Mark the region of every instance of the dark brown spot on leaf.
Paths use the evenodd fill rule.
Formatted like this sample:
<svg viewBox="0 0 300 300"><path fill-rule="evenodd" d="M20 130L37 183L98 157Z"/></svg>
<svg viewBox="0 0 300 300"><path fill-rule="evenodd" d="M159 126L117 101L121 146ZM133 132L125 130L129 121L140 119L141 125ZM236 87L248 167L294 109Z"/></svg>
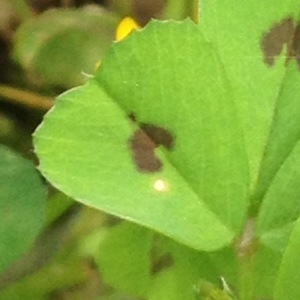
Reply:
<svg viewBox="0 0 300 300"><path fill-rule="evenodd" d="M130 113L128 116L128 117L131 121L136 122L136 117L134 113Z"/></svg>
<svg viewBox="0 0 300 300"><path fill-rule="evenodd" d="M300 24L291 18L288 18L274 25L273 25L269 31L263 36L261 46L264 56L264 61L267 65L272 66L274 65L276 56L279 56L285 45L287 48L287 52L286 63L288 63L290 59L295 58L300 68L300 57L299 53L300 45Z"/></svg>
<svg viewBox="0 0 300 300"><path fill-rule="evenodd" d="M154 258L152 264L152 268L151 272L152 274L156 274L167 268L168 268L174 264L174 261L172 255L169 253L167 253L157 258Z"/></svg>
<svg viewBox="0 0 300 300"><path fill-rule="evenodd" d="M264 60L266 64L270 65L274 65L275 57L279 55L283 49L283 45L290 45L293 38L294 27L294 23L292 19L287 19L279 23L274 25L264 37L262 41L262 47L264 54Z"/></svg>
<svg viewBox="0 0 300 300"><path fill-rule="evenodd" d="M166 129L149 124L142 124L141 127L142 130L155 142L156 146L162 145L168 149L169 150L171 150L173 147L173 138L171 134Z"/></svg>
<svg viewBox="0 0 300 300"><path fill-rule="evenodd" d="M140 172L151 173L160 171L162 167L162 163L155 155L155 149L161 145L165 147L166 149L171 150L173 147L174 140L170 132L163 128L154 125L148 124L141 124L141 128L136 131L133 136L130 140L130 145L132 153L133 160L137 168Z"/></svg>
<svg viewBox="0 0 300 300"><path fill-rule="evenodd" d="M300 67L300 25L299 22L295 28L292 44L290 48L289 49L288 57L287 58L287 63L291 58L295 58L297 62L299 69Z"/></svg>
<svg viewBox="0 0 300 300"><path fill-rule="evenodd" d="M139 129L135 133L133 137L130 142L133 155L133 159L138 170L142 172L155 172L160 171L162 165L161 161L156 158L154 152L156 145L147 135L143 130Z"/></svg>

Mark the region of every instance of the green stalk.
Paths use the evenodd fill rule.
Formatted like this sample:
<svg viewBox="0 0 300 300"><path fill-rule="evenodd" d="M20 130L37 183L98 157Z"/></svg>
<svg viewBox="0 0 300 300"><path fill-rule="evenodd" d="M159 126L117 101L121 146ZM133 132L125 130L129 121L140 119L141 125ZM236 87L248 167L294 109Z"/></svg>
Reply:
<svg viewBox="0 0 300 300"><path fill-rule="evenodd" d="M254 265L254 255L257 247L255 238L254 237L254 227L255 225L254 220L250 219L246 224L242 236L237 245L237 252L240 272L239 299L242 300L254 300L254 272L255 274Z"/></svg>
<svg viewBox="0 0 300 300"><path fill-rule="evenodd" d="M0 101L7 101L7 102L19 105L26 107L30 109L46 111L50 109L53 105L54 101L51 97L43 96L36 93L30 91L26 91L21 89L5 85L0 85L0 97L1 97Z"/></svg>
<svg viewBox="0 0 300 300"><path fill-rule="evenodd" d="M11 1L14 6L17 13L22 22L26 21L28 19L32 16L32 13L29 6L25 0L13 0Z"/></svg>
<svg viewBox="0 0 300 300"><path fill-rule="evenodd" d="M239 261L240 269L240 280L239 299L242 300L252 300L254 299L253 290L254 292L253 275L253 266L252 257L247 255L244 256L246 257L240 257Z"/></svg>
<svg viewBox="0 0 300 300"><path fill-rule="evenodd" d="M194 0L188 0L184 1L180 0L168 0L165 9L163 13L163 19L171 19L180 20L184 19L188 17L192 18L195 22L198 18L198 1Z"/></svg>

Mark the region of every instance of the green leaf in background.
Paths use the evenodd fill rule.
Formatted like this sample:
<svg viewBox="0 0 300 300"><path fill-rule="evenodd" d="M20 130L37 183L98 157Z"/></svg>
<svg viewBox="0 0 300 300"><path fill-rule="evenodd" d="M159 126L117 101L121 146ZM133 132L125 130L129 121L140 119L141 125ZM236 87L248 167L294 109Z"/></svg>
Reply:
<svg viewBox="0 0 300 300"><path fill-rule="evenodd" d="M170 299L177 300L183 299L190 300L194 300L195 298L196 292L190 284L190 282L184 276L188 274L182 272L176 268L171 268L159 273L153 282L153 285L148 297L149 300L166 300Z"/></svg>
<svg viewBox="0 0 300 300"><path fill-rule="evenodd" d="M247 160L244 149L243 139L230 85L212 45L206 41L199 27L190 21L180 22L156 22L151 23L144 29L131 35L125 41L115 44L102 63L96 77L85 85L62 95L35 135L35 147L40 160L40 169L50 182L72 197L84 203L149 227L192 247L202 250L214 250L230 243L233 237L240 231L244 221L247 204L248 174Z"/></svg>
<svg viewBox="0 0 300 300"><path fill-rule="evenodd" d="M100 244L99 251L96 260L99 266L100 273L106 283L120 291L136 296L152 299L193 299L197 293L197 287L205 279L220 285L220 274L207 254L188 248L162 236L157 235L150 231L137 225L126 222L122 222L109 230L106 236ZM170 281L169 275L175 280Z"/></svg>
<svg viewBox="0 0 300 300"><path fill-rule="evenodd" d="M22 254L29 249L40 230L44 221L44 212L46 196L46 192L45 187L40 178L33 164L7 148L0 145L0 218L1 222L0 231L0 272L4 269Z"/></svg>
<svg viewBox="0 0 300 300"><path fill-rule="evenodd" d="M151 264L152 232L144 228L128 222L125 222L110 229L107 237L100 243L99 254L96 260L100 268L100 273L104 281L105 282L119 291L140 297L145 297L148 288L151 280L150 273Z"/></svg>
<svg viewBox="0 0 300 300"><path fill-rule="evenodd" d="M215 300L231 300L231 298L220 298L217 288L210 284L205 285L205 283L201 284L200 280L198 285L203 287L198 289L197 283L192 284L190 281L189 274L186 270L182 270L179 268L175 267L164 271L158 274L156 278L154 279L151 291L149 293L149 300L166 300L170 299L175 300L183 300L181 299L190 300L202 299ZM217 297L210 297L214 295Z"/></svg>
<svg viewBox="0 0 300 300"><path fill-rule="evenodd" d="M293 230L287 247L284 253L282 263L280 267L275 287L274 300L291 300L300 299L300 284L299 286L300 279L300 275L299 271L300 267L300 259L299 255L300 243L300 221L298 220Z"/></svg>
<svg viewBox="0 0 300 300"><path fill-rule="evenodd" d="M212 294L217 293L219 289L222 294L227 294L223 290L221 277L230 286L237 286L237 267L231 249L226 249L213 253L200 252L187 247L162 236L155 234L139 226L127 222L123 222L110 229L109 229L106 236L101 243L96 259L98 263L100 272L106 283L122 292L137 296L145 297L150 300L159 299L194 299L202 293L204 288L207 284L211 286L210 290ZM205 289L205 294L209 290ZM232 299L228 297L224 299Z"/></svg>
<svg viewBox="0 0 300 300"><path fill-rule="evenodd" d="M24 23L18 30L16 35L14 53L15 58L26 70L33 71L40 75L49 84L54 84L66 87L71 87L84 83L84 78L82 72L89 73L93 73L96 64L104 54L114 39L114 32L118 22L118 18L112 14L100 9L95 6L91 6L83 9L71 10L73 9L56 10L52 10L45 13L36 18Z"/></svg>
<svg viewBox="0 0 300 300"><path fill-rule="evenodd" d="M151 286L148 292L148 299L151 300L178 299L195 300L198 295L203 282L209 281L215 283L216 285L220 284L220 275L219 271L210 259L207 253L199 252L174 242L174 241L165 238L156 241L155 247L158 259L154 259L152 269L153 278Z"/></svg>

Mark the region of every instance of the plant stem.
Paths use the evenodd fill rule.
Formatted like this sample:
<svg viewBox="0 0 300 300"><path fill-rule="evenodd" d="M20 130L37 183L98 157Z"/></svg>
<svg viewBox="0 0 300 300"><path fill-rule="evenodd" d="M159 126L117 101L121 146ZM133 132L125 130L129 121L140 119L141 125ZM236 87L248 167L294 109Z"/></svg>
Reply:
<svg viewBox="0 0 300 300"><path fill-rule="evenodd" d="M201 2L197 0L190 0L190 3L187 9L188 9L188 14L190 17L194 22L199 23L199 16L201 9Z"/></svg>
<svg viewBox="0 0 300 300"><path fill-rule="evenodd" d="M194 20L196 14L198 16L198 12L195 12L195 8L198 11L198 1L192 0L185 1L179 0L168 0L166 6L163 16L164 16L164 19L173 19L180 20L184 19L189 16L190 17Z"/></svg>
<svg viewBox="0 0 300 300"><path fill-rule="evenodd" d="M12 0L12 2L16 10L18 15L22 22L23 22L28 19L32 16L32 13L29 6L25 0Z"/></svg>
<svg viewBox="0 0 300 300"><path fill-rule="evenodd" d="M254 237L254 220L251 219L247 222L243 233L241 238L238 243L237 248L237 252L239 264L240 274L239 297L240 300L254 300L254 268L253 258L255 251L256 245Z"/></svg>
<svg viewBox="0 0 300 300"><path fill-rule="evenodd" d="M53 101L52 97L42 96L36 93L28 91L26 91L16 88L4 85L0 85L0 102L1 100L5 100L8 102L16 104L32 109L46 111L50 109L53 105Z"/></svg>
<svg viewBox="0 0 300 300"><path fill-rule="evenodd" d="M240 290L239 299L242 300L253 300L253 270L252 257L246 256L241 258L240 258L239 262L240 266Z"/></svg>

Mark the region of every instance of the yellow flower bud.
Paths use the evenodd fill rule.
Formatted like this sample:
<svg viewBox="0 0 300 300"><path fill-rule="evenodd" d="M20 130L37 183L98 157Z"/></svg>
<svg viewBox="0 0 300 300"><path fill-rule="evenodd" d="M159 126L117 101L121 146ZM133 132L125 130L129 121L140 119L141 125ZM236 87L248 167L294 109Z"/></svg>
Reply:
<svg viewBox="0 0 300 300"><path fill-rule="evenodd" d="M123 39L127 36L134 30L138 29L141 27L133 19L129 17L125 17L119 24L116 30L115 38L117 42Z"/></svg>
<svg viewBox="0 0 300 300"><path fill-rule="evenodd" d="M115 37L116 41L119 41L123 39L127 36L133 31L137 29L141 28L135 20L129 17L126 17L122 19L122 20L119 24L116 30ZM96 63L95 67L95 71L99 68L101 64L101 60L100 60Z"/></svg>

